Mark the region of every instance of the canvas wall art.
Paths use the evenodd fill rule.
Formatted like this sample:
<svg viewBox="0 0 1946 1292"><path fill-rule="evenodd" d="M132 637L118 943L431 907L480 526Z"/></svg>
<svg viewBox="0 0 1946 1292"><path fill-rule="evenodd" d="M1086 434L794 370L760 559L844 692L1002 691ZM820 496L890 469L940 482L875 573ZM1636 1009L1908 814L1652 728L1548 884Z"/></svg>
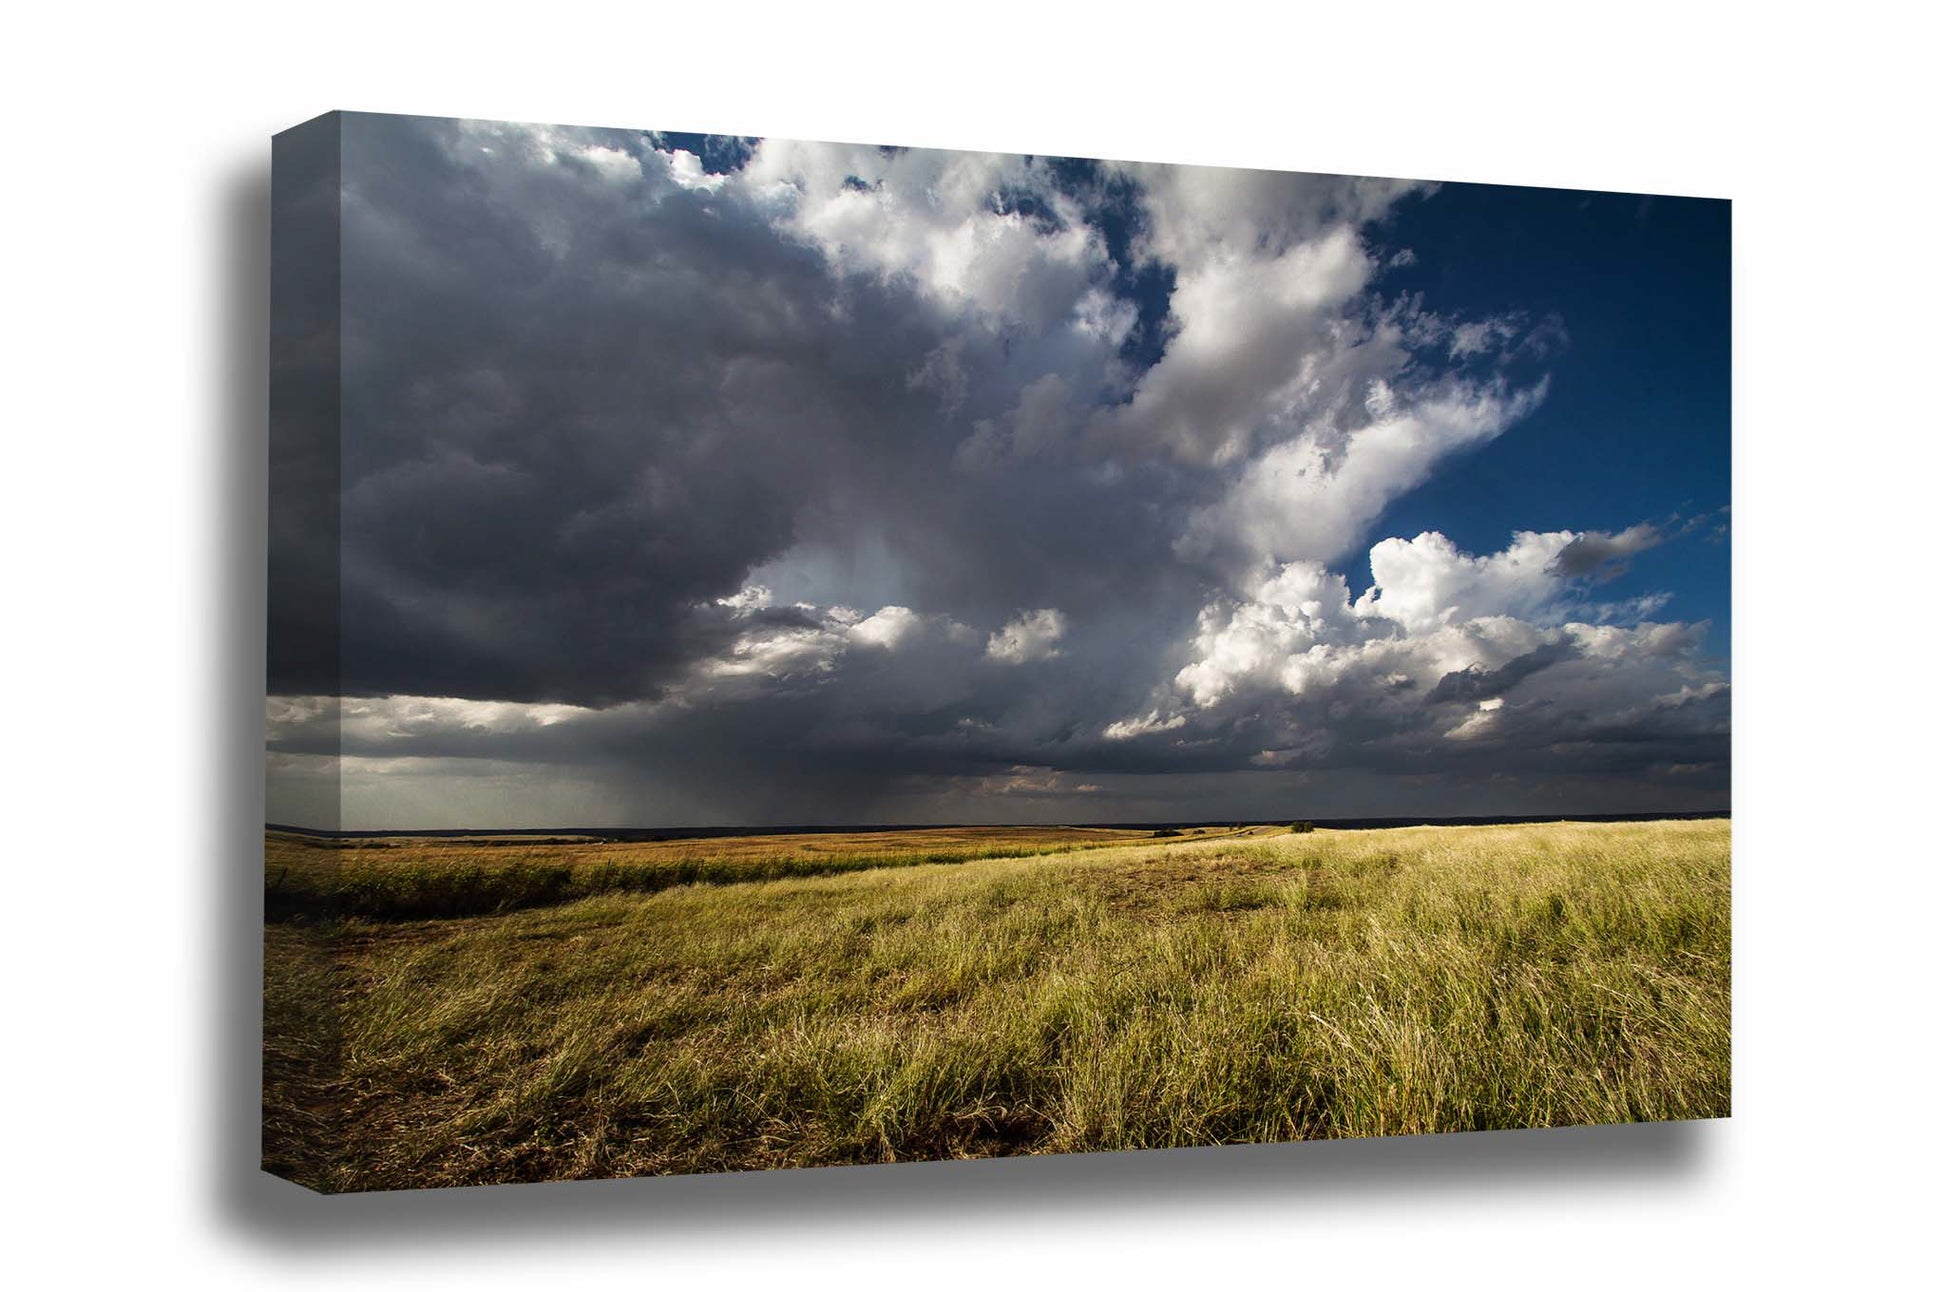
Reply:
<svg viewBox="0 0 1946 1292"><path fill-rule="evenodd" d="M1730 1110L1730 214L1725 200L334 112L279 135L274 144L262 1165L310 1189L333 1192L1726 1117Z"/></svg>

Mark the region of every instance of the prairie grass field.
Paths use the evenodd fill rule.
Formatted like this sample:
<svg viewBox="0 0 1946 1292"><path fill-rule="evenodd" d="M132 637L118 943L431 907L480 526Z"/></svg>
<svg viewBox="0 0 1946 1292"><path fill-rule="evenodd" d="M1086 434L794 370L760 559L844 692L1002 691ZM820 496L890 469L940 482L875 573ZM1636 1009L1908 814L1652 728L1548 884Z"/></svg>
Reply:
<svg viewBox="0 0 1946 1292"><path fill-rule="evenodd" d="M266 847L265 1167L312 1187L336 1191L1726 1116L1730 1110L1730 821L1706 820L1283 832L1261 829L1159 840L1142 831L903 832L651 843L406 841L387 848L325 848L273 834ZM530 888L532 872L568 877Z"/></svg>

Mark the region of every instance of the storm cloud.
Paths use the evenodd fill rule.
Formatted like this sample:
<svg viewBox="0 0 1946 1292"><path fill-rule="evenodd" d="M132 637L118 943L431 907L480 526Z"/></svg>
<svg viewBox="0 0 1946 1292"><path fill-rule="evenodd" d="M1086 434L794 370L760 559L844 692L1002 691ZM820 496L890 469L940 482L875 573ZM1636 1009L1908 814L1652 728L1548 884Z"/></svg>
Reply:
<svg viewBox="0 0 1946 1292"><path fill-rule="evenodd" d="M283 561L333 570L343 618L329 678L310 656L271 660L272 816L317 815L319 763L342 752L343 825L1131 819L1345 810L1489 811L1574 797L1574 810L1720 806L1727 785L1728 679L1700 624L1657 620L1658 595L1603 599L1609 578L1666 537L1656 525L1529 532L1510 514L1503 548L1471 555L1437 531L1385 535L1387 510L1458 457L1494 441L1545 404L1559 319L1532 326L1522 300L1458 317L1387 283L1416 257L1384 243L1390 220L1434 189L1392 181L353 115L342 117L339 530L279 531Z"/></svg>

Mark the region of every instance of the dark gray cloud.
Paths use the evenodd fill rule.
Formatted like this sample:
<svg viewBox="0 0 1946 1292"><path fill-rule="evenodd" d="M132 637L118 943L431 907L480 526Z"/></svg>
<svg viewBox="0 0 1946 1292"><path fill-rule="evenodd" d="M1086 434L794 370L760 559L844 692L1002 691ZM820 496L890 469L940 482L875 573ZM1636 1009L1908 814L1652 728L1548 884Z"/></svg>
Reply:
<svg viewBox="0 0 1946 1292"><path fill-rule="evenodd" d="M805 498L829 499L878 442L923 422L920 400L900 378L901 362L918 363L939 326L919 302L861 284L845 293L846 330L887 366L861 365L862 349L833 345L835 290L817 253L776 238L758 212L652 176L659 157L643 139L594 135L588 146L616 145L636 174L621 181L569 150L543 166L520 137L476 143L451 126L352 117L347 130L345 228L345 689L352 694L406 693L596 703L651 696L711 635L692 607L736 590L749 568L792 545Z"/></svg>
<svg viewBox="0 0 1946 1292"><path fill-rule="evenodd" d="M339 201L339 119L326 116L278 136L273 151L273 216L277 245L272 264L269 381L267 668L272 692L334 692L341 676L339 640L341 438Z"/></svg>
<svg viewBox="0 0 1946 1292"><path fill-rule="evenodd" d="M898 554L895 585L863 591L992 620L1058 598L1086 612L1167 592L1169 525L1154 520L1196 493L1197 483L1152 470L1136 488L1083 479L1051 442L1025 470L983 475L954 469L963 441L980 422L1013 416L1021 389L1065 364L1111 371L1100 342L969 319L906 280L839 271L813 246L780 236L762 205L677 183L648 139L615 132L553 132L543 145L517 131L502 137L445 123L351 116L345 133L344 690L603 704L655 695L686 662L720 644L697 607L736 591L750 570L793 549L846 562L868 541ZM946 390L926 379L951 364Z"/></svg>
<svg viewBox="0 0 1946 1292"><path fill-rule="evenodd" d="M1426 698L1432 704L1474 702L1500 697L1524 680L1555 663L1576 657L1580 651L1571 639L1564 638L1546 644L1514 659L1496 669L1487 670L1476 664L1447 674L1441 678Z"/></svg>
<svg viewBox="0 0 1946 1292"><path fill-rule="evenodd" d="M1596 582L1605 582L1627 571L1629 558L1660 544L1666 537L1656 525L1643 523L1614 534L1592 531L1580 534L1557 555L1552 568L1555 573L1571 578L1587 578Z"/></svg>

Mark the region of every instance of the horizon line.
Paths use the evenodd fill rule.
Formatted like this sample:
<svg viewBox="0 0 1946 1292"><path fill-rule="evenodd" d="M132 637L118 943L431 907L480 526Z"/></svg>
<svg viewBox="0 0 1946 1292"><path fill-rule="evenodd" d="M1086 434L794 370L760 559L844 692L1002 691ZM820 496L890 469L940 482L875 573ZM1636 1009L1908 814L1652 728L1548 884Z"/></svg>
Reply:
<svg viewBox="0 0 1946 1292"><path fill-rule="evenodd" d="M1169 819L1132 821L855 823L811 825L602 825L327 828L265 821L264 830L343 838L404 836L555 835L666 836L670 838L755 835L865 833L958 829L1084 829L1241 828L1308 822L1322 828L1359 829L1436 825L1540 824L1552 822L1621 823L1641 821L1720 819L1732 816L1730 807L1682 811L1465 814L1407 814L1388 816L1229 818L1194 820Z"/></svg>

